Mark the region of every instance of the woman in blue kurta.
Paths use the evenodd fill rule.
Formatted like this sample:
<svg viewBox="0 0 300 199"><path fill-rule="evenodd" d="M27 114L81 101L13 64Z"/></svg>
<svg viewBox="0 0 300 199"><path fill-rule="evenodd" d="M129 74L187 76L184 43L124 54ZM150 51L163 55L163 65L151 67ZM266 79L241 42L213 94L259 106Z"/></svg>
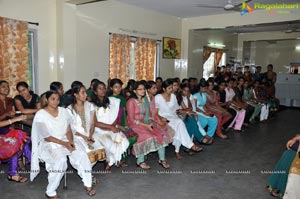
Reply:
<svg viewBox="0 0 300 199"><path fill-rule="evenodd" d="M206 104L206 94L205 89L207 86L207 82L204 80L206 79L201 79L199 85L199 92L198 92L193 95L195 100L194 105L195 105L193 109L196 111L198 116L201 127L204 128L207 126L208 126L207 133L208 136L212 138L214 134L218 123L218 119L210 112L209 112L205 106Z"/></svg>

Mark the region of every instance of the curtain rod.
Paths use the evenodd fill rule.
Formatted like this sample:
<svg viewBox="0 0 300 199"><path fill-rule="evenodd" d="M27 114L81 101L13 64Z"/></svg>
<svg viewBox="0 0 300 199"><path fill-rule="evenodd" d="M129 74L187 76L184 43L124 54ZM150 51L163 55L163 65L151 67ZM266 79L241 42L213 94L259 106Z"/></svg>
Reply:
<svg viewBox="0 0 300 199"><path fill-rule="evenodd" d="M128 35L133 38L137 38L139 37ZM109 32L109 36L110 35L114 33ZM155 40L161 42L163 40ZM118 34L118 33L117 32L117 34Z"/></svg>
<svg viewBox="0 0 300 199"><path fill-rule="evenodd" d="M26 23L34 25L39 26L39 23L37 22L28 22Z"/></svg>

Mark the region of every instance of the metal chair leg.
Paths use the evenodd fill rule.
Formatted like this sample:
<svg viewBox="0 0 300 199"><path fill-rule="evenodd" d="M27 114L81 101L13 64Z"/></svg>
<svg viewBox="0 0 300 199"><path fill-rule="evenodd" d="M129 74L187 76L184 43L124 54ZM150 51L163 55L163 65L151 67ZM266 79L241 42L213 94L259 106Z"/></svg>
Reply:
<svg viewBox="0 0 300 199"><path fill-rule="evenodd" d="M64 184L63 189L65 189L66 191L67 187L67 170L64 174Z"/></svg>

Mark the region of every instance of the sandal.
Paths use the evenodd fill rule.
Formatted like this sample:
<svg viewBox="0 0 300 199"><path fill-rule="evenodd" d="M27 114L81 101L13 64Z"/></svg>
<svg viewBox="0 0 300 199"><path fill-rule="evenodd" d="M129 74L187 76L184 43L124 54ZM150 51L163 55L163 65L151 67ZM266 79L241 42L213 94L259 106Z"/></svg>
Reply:
<svg viewBox="0 0 300 199"><path fill-rule="evenodd" d="M140 162L142 163L137 163L137 166L145 170L147 170L151 168L149 165L144 162Z"/></svg>
<svg viewBox="0 0 300 199"><path fill-rule="evenodd" d="M122 161L120 161L117 165L117 167L128 167L128 164L126 162Z"/></svg>
<svg viewBox="0 0 300 199"><path fill-rule="evenodd" d="M166 160L159 160L158 163L165 169L169 169L170 167L170 165L168 164Z"/></svg>
<svg viewBox="0 0 300 199"><path fill-rule="evenodd" d="M85 187L86 192L88 196L94 196L96 193L96 191L91 187Z"/></svg>
<svg viewBox="0 0 300 199"><path fill-rule="evenodd" d="M107 161L105 168L105 171L111 171L111 167Z"/></svg>
<svg viewBox="0 0 300 199"><path fill-rule="evenodd" d="M275 197L280 198L279 192L275 190L272 190L270 193L271 196Z"/></svg>
<svg viewBox="0 0 300 199"><path fill-rule="evenodd" d="M61 199L58 195L52 196L48 196L45 192L45 196L49 199Z"/></svg>
<svg viewBox="0 0 300 199"><path fill-rule="evenodd" d="M176 155L176 159L179 160L181 160L183 157L179 152L174 155Z"/></svg>
<svg viewBox="0 0 300 199"><path fill-rule="evenodd" d="M24 183L28 181L28 178L23 177L19 175L13 175L15 176L8 175L7 178L9 181L12 181L20 183Z"/></svg>
<svg viewBox="0 0 300 199"><path fill-rule="evenodd" d="M203 148L195 145L194 145L189 149L195 152L199 152L203 150Z"/></svg>

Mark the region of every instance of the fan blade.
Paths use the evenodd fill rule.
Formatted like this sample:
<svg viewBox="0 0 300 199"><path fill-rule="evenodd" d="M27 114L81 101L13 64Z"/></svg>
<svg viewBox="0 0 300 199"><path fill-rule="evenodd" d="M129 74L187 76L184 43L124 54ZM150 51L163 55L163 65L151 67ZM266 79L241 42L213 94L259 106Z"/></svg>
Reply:
<svg viewBox="0 0 300 199"><path fill-rule="evenodd" d="M198 7L209 8L224 8L224 6L218 5L214 5L200 4L195 5Z"/></svg>
<svg viewBox="0 0 300 199"><path fill-rule="evenodd" d="M77 5L81 5L93 3L104 1L108 1L106 0L94 0L90 1L82 3L76 4Z"/></svg>
<svg viewBox="0 0 300 199"><path fill-rule="evenodd" d="M238 7L242 6L243 3L247 3L246 4L252 1L253 0L247 0L242 2L238 4L233 5L236 7Z"/></svg>

